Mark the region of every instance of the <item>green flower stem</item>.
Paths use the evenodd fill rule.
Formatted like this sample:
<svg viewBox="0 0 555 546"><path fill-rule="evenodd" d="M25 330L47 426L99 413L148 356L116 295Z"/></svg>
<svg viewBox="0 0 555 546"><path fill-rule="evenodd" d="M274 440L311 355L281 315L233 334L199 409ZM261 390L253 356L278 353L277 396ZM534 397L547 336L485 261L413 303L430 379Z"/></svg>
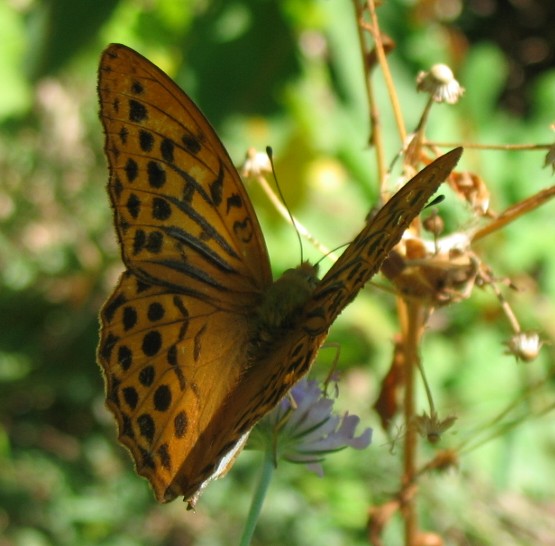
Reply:
<svg viewBox="0 0 555 546"><path fill-rule="evenodd" d="M240 546L249 546L259 517L266 494L275 468L275 464L273 454L270 450L265 450L265 453L260 477L251 505L247 518L240 543Z"/></svg>

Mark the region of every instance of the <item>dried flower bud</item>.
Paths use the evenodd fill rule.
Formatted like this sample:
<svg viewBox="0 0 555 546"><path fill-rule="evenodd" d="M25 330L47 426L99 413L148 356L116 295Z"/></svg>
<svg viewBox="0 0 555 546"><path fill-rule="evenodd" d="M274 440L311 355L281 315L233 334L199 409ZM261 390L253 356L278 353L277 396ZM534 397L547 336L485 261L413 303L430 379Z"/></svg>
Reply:
<svg viewBox="0 0 555 546"><path fill-rule="evenodd" d="M531 362L537 357L542 346L543 342L540 338L538 333L534 332L519 332L513 336L510 340L506 342L507 350L504 354L513 354L518 361Z"/></svg>
<svg viewBox="0 0 555 546"><path fill-rule="evenodd" d="M272 171L271 163L267 154L262 152L257 152L256 148L249 148L247 151L245 160L240 174L245 177L254 177L264 173L271 173Z"/></svg>
<svg viewBox="0 0 555 546"><path fill-rule="evenodd" d="M443 220L438 214L434 213L427 218L423 221L423 226L425 230L431 233L437 237L443 232L445 225Z"/></svg>
<svg viewBox="0 0 555 546"><path fill-rule="evenodd" d="M441 421L436 412L432 411L430 415L424 413L420 416L415 416L415 422L419 435L426 439L431 443L435 444L441 439L441 435L453 425L457 418L456 416L449 416Z"/></svg>
<svg viewBox="0 0 555 546"><path fill-rule="evenodd" d="M448 182L452 189L462 198L473 207L473 209L481 215L485 215L489 213L490 197L490 193L483 179L477 174L467 171L454 172L449 178Z"/></svg>
<svg viewBox="0 0 555 546"><path fill-rule="evenodd" d="M544 163L544 167L551 166L553 170L553 173L555 173L555 144L553 144L549 149L545 157Z"/></svg>
<svg viewBox="0 0 555 546"><path fill-rule="evenodd" d="M416 82L418 91L423 91L429 93L435 102L445 102L449 104L453 104L457 102L464 92L464 89L454 77L453 73L447 65L443 64L436 64L427 72L423 71L418 74Z"/></svg>
<svg viewBox="0 0 555 546"><path fill-rule="evenodd" d="M459 457L457 451L451 449L447 449L438 452L432 461L426 465L427 469L431 470L435 470L439 472L443 472L448 470L452 468L457 468L459 463Z"/></svg>
<svg viewBox="0 0 555 546"><path fill-rule="evenodd" d="M415 546L445 546L445 543L440 535L436 533L428 532L420 532L416 534Z"/></svg>
<svg viewBox="0 0 555 546"><path fill-rule="evenodd" d="M427 251L426 247L425 242L420 239L412 238L408 238L404 241L405 245L405 256L408 260L412 260L425 259L427 255Z"/></svg>

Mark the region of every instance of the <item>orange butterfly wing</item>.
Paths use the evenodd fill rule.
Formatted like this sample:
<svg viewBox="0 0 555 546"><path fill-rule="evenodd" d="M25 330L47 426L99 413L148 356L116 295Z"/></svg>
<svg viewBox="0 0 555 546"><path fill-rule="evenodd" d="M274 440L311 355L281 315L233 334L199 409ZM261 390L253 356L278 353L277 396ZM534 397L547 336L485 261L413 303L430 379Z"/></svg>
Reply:
<svg viewBox="0 0 555 546"><path fill-rule="evenodd" d="M100 64L98 88L110 170L109 190L123 261L128 268L101 312L102 327L98 358L105 372L108 406L118 421L120 441L131 450L138 472L150 480L159 500L166 500L166 491L193 445L197 444L212 414L219 408L247 365L245 357L252 312L272 280L266 248L255 213L234 166L213 129L187 96L159 69L126 46L112 45L104 52ZM202 471L215 456L207 449L202 460L184 466L196 475L209 476ZM182 494L189 497L199 486L191 476L191 488L184 487Z"/></svg>
<svg viewBox="0 0 555 546"><path fill-rule="evenodd" d="M218 302L237 302L237 292L247 296L264 291L272 281L269 259L258 221L240 178L219 138L196 106L167 75L139 54L122 45L113 45L104 52L100 63L98 87L102 120L106 136L105 150L110 164L110 179L108 187L115 214L115 223L125 265L144 279L151 279L170 288L185 289L194 295L207 293L206 285L210 284L218 295ZM225 277L225 287L219 281Z"/></svg>
<svg viewBox="0 0 555 546"><path fill-rule="evenodd" d="M109 192L126 270L101 312L101 337L97 356L105 374L108 407L117 418L120 440L132 453L138 473L148 478L159 501L168 501L182 494L188 500L196 496L209 479L222 474L252 427L307 372L334 319L375 272L411 222L457 162L461 152L459 148L438 159L404 186L361 232L296 313L294 323L285 327L263 325L256 311L274 288L265 244L253 208L238 175L217 135L195 105L165 74L139 54L122 45L109 45L100 62L98 87L110 170ZM299 268L301 277L308 279L314 270L305 264Z"/></svg>

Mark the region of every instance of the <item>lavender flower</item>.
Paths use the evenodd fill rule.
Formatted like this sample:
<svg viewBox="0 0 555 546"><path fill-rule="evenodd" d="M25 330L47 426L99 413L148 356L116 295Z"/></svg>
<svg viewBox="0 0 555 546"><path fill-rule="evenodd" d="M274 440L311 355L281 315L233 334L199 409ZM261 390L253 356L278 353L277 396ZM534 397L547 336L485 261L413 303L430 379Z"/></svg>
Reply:
<svg viewBox="0 0 555 546"><path fill-rule="evenodd" d="M316 382L303 379L292 388L289 396L283 399L277 407L261 421L251 434L250 445L265 450L269 449L273 451L275 465L281 459L294 463L306 463L310 470L321 476L323 472L321 465L325 455L350 447L357 449L364 449L370 444L372 432L370 428L365 429L359 436L355 436L355 430L360 420L358 416L346 414L341 417L332 413L334 400L326 396Z"/></svg>

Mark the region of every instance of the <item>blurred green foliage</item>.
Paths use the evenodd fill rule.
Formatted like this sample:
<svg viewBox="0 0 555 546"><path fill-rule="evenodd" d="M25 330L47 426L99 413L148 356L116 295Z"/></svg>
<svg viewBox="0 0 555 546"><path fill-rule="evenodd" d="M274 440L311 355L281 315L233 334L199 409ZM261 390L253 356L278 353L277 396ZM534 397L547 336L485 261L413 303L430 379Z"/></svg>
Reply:
<svg viewBox="0 0 555 546"><path fill-rule="evenodd" d="M129 457L115 441L115 425L103 406L103 383L94 355L98 336L97 313L121 269L105 187L107 177L95 91L96 66L102 49L112 41L135 47L178 80L216 126L236 163L248 147L274 146L278 176L289 205L318 239L333 247L351 240L377 196L373 156L366 148L369 131L362 69L351 3L344 1L243 1L78 2L0 2L0 326L0 546L126 545L228 545L239 537L256 477L259 453L244 452L227 478L208 487L195 514L186 513L182 503L157 506L146 482L134 474ZM553 347L547 345L536 363L516 366L501 345L511 334L492 292L477 293L465 303L439 311L425 341L423 356L439 409L458 414L457 435L447 434L446 442L476 438L480 428L512 401L519 400L509 418L521 424L462 457L460 471L423 479L420 491L424 522L452 544L528 544L554 530L547 513L552 496L554 433L549 416L537 416L534 410L554 397L552 384L525 395L528 386L548 375L553 366ZM329 339L341 344L340 363L345 379L340 403L376 429L374 444L365 452L342 452L326 461L324 480L299 467L280 466L255 537L255 544L321 545L367 544L365 529L368 505L386 500L401 476L399 454L388 443L371 408L389 362L396 323L393 297L369 288L342 314ZM433 108L428 136L435 140L505 143L549 141L555 91L555 72L548 67L520 87L527 114L500 107L500 97L506 96L511 64L500 44L472 31L482 27L480 17L466 10L448 26L427 14L425 3L390 0L379 11L383 27L398 45L389 59L408 126L415 126L426 100L414 91L415 73L437 62L450 62L468 92L458 106ZM554 204L550 203L482 242L482 254L498 276L509 276L526 291L511 296L511 303L526 329L538 329L546 340L554 340L555 295ZM540 153L466 151L462 164L480 173L492 192L493 208L498 211L552 184ZM264 229L276 273L299 262L295 236L254 187L252 195ZM384 89L377 89L390 160L399 149ZM471 215L447 192L446 215L453 228L470 221ZM335 351L324 349L313 373L324 376ZM401 544L400 526L394 523L387 529L386 544ZM305 244L308 259L317 260L320 254ZM497 429L495 423L485 429L492 436Z"/></svg>

